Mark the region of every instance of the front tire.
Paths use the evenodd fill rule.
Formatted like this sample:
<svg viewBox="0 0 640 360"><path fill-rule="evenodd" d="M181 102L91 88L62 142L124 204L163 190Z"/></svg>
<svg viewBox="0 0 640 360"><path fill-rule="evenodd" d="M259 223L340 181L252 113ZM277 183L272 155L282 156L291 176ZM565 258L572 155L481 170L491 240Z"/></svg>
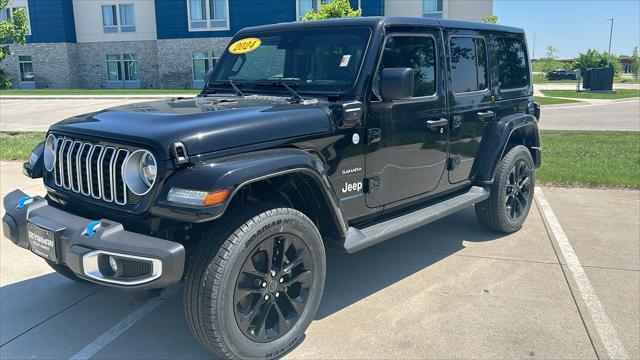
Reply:
<svg viewBox="0 0 640 360"><path fill-rule="evenodd" d="M513 233L521 228L528 215L533 199L535 184L535 169L533 160L529 151L525 146L517 145L509 150L497 166L493 184L490 191L490 197L475 205L476 216L481 224L488 229L504 233Z"/></svg>
<svg viewBox="0 0 640 360"><path fill-rule="evenodd" d="M302 213L294 209L263 206L256 209L232 214L221 221L221 227L213 230L210 237L204 237L197 249L187 272L184 293L184 304L187 321L193 334L206 349L223 358L275 358L285 353L298 343L315 315L321 299L324 286L326 266L324 246L320 234L312 221Z"/></svg>

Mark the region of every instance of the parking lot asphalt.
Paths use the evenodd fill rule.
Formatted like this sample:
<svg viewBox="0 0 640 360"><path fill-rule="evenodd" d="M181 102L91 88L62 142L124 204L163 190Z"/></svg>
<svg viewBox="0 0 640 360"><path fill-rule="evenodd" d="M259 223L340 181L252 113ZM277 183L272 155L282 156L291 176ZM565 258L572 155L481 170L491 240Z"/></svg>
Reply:
<svg viewBox="0 0 640 360"><path fill-rule="evenodd" d="M0 96L0 131L46 131L51 124L73 116L98 111L110 107L141 102L152 101L148 99L115 99L111 98L99 99L94 98L86 99L14 99ZM540 125L541 130L607 130L640 131L640 99L631 99L622 101L574 104L555 106L543 107ZM636 84L625 84L635 86Z"/></svg>
<svg viewBox="0 0 640 360"><path fill-rule="evenodd" d="M302 343L285 357L293 359L432 358L609 358L616 340L628 358L640 358L640 192L631 190L603 190L542 188L522 231L507 236L486 231L477 222L471 208L353 255L328 251L326 288L320 308ZM0 359L57 359L88 356L107 359L166 358L194 359L212 357L192 338L183 315L180 286L172 287L159 298L141 305L121 291L94 285L79 285L53 273L40 258L2 238L0 246ZM3 162L0 166L0 192L4 195L18 186L32 195L45 193L41 183L19 175L19 163ZM566 261L566 244L558 240L554 219L559 223L575 256ZM585 297L584 278L593 291ZM583 271L576 274L576 260Z"/></svg>

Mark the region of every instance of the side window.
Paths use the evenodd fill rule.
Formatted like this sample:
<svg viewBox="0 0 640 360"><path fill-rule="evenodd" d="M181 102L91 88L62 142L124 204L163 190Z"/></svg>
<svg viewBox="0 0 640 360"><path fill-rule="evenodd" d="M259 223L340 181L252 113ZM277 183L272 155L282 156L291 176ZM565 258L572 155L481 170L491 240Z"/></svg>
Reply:
<svg viewBox="0 0 640 360"><path fill-rule="evenodd" d="M436 65L436 57L435 42L432 37L424 36L398 36L394 37L389 37L386 42L379 71L381 71L386 68L412 68L414 71L415 80L413 97L419 97L430 96L436 94L436 75L435 71Z"/></svg>
<svg viewBox="0 0 640 360"><path fill-rule="evenodd" d="M451 37L449 42L451 61L451 75L453 91L456 93L463 93L483 90L487 89L487 60L486 47L484 39L475 37Z"/></svg>
<svg viewBox="0 0 640 360"><path fill-rule="evenodd" d="M498 38L496 42L497 46L497 63L498 75L501 89L514 89L526 87L530 84L528 62L525 45L521 40L510 38Z"/></svg>

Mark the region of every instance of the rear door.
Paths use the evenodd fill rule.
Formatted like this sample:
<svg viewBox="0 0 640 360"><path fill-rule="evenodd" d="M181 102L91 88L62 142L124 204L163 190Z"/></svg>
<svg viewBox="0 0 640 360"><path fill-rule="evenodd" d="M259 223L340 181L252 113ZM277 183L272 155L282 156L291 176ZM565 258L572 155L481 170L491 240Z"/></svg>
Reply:
<svg viewBox="0 0 640 360"><path fill-rule="evenodd" d="M367 206L376 207L419 196L431 192L438 186L445 169L447 154L448 118L444 86L442 46L440 32L436 30L424 29L417 33L392 33L387 36L381 60L376 75L377 79L384 68L413 68L415 77L414 96L410 99L390 101L373 101L368 112L367 126L369 135L366 159L366 173L370 187L366 197ZM374 92L379 89L374 84Z"/></svg>
<svg viewBox="0 0 640 360"><path fill-rule="evenodd" d="M446 31L448 56L448 64L450 71L449 100L451 119L450 132L450 154L448 180L452 184L462 182L468 179L473 175L471 172L485 129L490 122L495 121L495 103L490 86L488 65L487 44L484 36L480 33L468 30L458 30L452 29Z"/></svg>

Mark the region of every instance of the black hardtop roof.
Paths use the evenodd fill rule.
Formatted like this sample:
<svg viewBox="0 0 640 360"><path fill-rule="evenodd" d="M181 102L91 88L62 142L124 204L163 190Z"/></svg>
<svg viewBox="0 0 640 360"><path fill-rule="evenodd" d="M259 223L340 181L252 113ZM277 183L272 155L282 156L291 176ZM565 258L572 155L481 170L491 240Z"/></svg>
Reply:
<svg viewBox="0 0 640 360"><path fill-rule="evenodd" d="M435 27L476 30L503 32L522 34L524 30L520 28L501 25L488 24L477 22L450 20L445 20L432 18L410 17L359 17L355 18L347 18L311 21L299 21L258 26L242 29L238 34L268 31L282 31L299 29L304 28L326 28L346 26L363 26L376 27L381 25L392 27Z"/></svg>

